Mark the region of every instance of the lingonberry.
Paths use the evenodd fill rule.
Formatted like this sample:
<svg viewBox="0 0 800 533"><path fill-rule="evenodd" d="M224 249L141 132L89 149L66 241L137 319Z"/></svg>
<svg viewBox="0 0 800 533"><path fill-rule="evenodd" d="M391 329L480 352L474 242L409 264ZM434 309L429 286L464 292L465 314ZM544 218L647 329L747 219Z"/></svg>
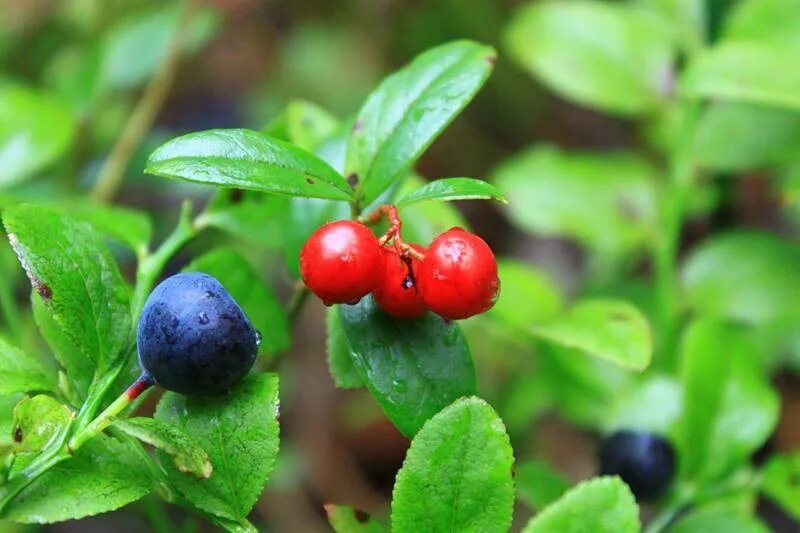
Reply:
<svg viewBox="0 0 800 533"><path fill-rule="evenodd" d="M382 248L369 228L358 222L350 220L342 220L326 224L315 231L304 245L300 255L300 270L304 284L327 305L341 303L355 304L375 287L382 272L384 259Z"/></svg>
<svg viewBox="0 0 800 533"><path fill-rule="evenodd" d="M384 251L385 262L382 275L373 291L373 295L378 305L387 313L398 318L407 319L418 317L425 313L427 309L423 301L417 285L417 280L419 269L419 261L414 258L404 258L400 256L394 247L386 247ZM412 244L413 249L424 254L424 248L416 244Z"/></svg>
<svg viewBox="0 0 800 533"><path fill-rule="evenodd" d="M617 475L628 484L635 496L642 500L651 500L662 494L671 482L675 472L675 455L672 447L668 441L652 433L641 431L622 430L614 433L602 443L599 455L601 475Z"/></svg>
<svg viewBox="0 0 800 533"><path fill-rule="evenodd" d="M499 294L500 284L497 273L497 263L489 246L479 237L461 228L453 228L436 237L430 244L420 265L418 278L419 288L424 302L429 309L447 319L463 319L486 311L494 305Z"/></svg>
<svg viewBox="0 0 800 533"><path fill-rule="evenodd" d="M137 344L140 367L165 389L187 394L213 394L227 391L247 374L255 361L258 349L258 334L238 304L216 279L204 273L181 273L168 278L155 288L145 303L137 330Z"/></svg>

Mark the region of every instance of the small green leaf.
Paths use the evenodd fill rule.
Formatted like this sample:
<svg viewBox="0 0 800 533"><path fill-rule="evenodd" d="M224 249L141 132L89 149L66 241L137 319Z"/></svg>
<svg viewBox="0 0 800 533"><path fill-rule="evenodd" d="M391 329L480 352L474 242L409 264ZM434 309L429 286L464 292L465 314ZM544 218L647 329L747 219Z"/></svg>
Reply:
<svg viewBox="0 0 800 533"><path fill-rule="evenodd" d="M581 0L551 1L528 3L515 15L506 31L505 40L509 55L524 68L536 76L552 90L573 101L605 111L625 116L647 113L657 109L666 90L666 83L672 67L672 51L666 26L644 10L633 5Z"/></svg>
<svg viewBox="0 0 800 533"><path fill-rule="evenodd" d="M271 136L280 138L310 152L314 152L322 142L328 139L336 132L340 125L338 119L316 104L302 100L290 101L279 116L264 128L264 133Z"/></svg>
<svg viewBox="0 0 800 533"><path fill-rule="evenodd" d="M33 391L52 391L55 387L55 377L53 369L46 368L40 360L13 346L0 336L0 395L5 395Z"/></svg>
<svg viewBox="0 0 800 533"><path fill-rule="evenodd" d="M99 234L88 223L76 221L44 207L26 204L4 209L3 219L9 239L31 282L32 287L42 301L65 336L101 371L108 369L118 360L130 333L129 287L122 278L117 266Z"/></svg>
<svg viewBox="0 0 800 533"><path fill-rule="evenodd" d="M431 242L436 236L453 227L469 228L468 223L456 208L448 202L426 202L403 207L399 209L400 216L403 221L403 235L407 242L423 244ZM419 177L415 175L410 175L401 182L398 188L397 196L402 197L424 186L425 182Z"/></svg>
<svg viewBox="0 0 800 533"><path fill-rule="evenodd" d="M407 436L413 436L428 419L459 397L475 394L476 382L474 365L465 340L458 326L430 313L418 319L408 320L395 319L381 311L371 296L365 296L358 304L338 306L344 332L349 342L355 367L361 378L397 428Z"/></svg>
<svg viewBox="0 0 800 533"><path fill-rule="evenodd" d="M72 417L72 413L67 407L51 397L46 395L38 395L24 398L14 409L13 436L15 453L30 452L37 452L46 448L63 435Z"/></svg>
<svg viewBox="0 0 800 533"><path fill-rule="evenodd" d="M156 419L144 417L133 418L116 420L113 425L126 434L161 450L170 456L174 464L180 472L190 473L201 479L208 479L212 473L211 461L205 451L190 437L182 430Z"/></svg>
<svg viewBox="0 0 800 533"><path fill-rule="evenodd" d="M9 506L5 517L16 522L45 524L91 516L117 509L141 498L151 490L152 482L148 468L134 451L130 449L131 444L118 441L112 438L100 435L88 442L77 451L73 457L53 467L22 491Z"/></svg>
<svg viewBox="0 0 800 533"><path fill-rule="evenodd" d="M99 231L119 241L128 246L140 256L147 252L152 235L152 223L149 217L144 213L130 209L114 206L85 202L77 202L75 203L62 203L58 205L53 205L54 209L62 211L73 218L87 222L93 226Z"/></svg>
<svg viewBox="0 0 800 533"><path fill-rule="evenodd" d="M204 272L218 279L240 305L254 326L263 335L259 348L261 353L272 354L288 349L292 341L287 317L281 305L249 262L238 252L231 248L222 247L211 251L193 261L183 271L191 271Z"/></svg>
<svg viewBox="0 0 800 533"><path fill-rule="evenodd" d="M0 188L31 178L51 164L67 150L72 140L75 129L75 119L67 105L53 96L40 93L28 88L12 85L4 85L0 90L0 170Z"/></svg>
<svg viewBox="0 0 800 533"><path fill-rule="evenodd" d="M642 430L665 436L672 435L676 425L683 411L681 384L671 377L655 375L637 383L631 388L614 395L612 407L606 411L604 426L605 432L612 432L619 429L632 429Z"/></svg>
<svg viewBox="0 0 800 533"><path fill-rule="evenodd" d="M692 52L701 47L706 40L707 26L708 26L706 10L704 3L693 0L642 0L641 4L648 7L661 17L674 36L676 42L680 43L684 50Z"/></svg>
<svg viewBox="0 0 800 533"><path fill-rule="evenodd" d="M495 200L502 203L509 203L499 190L492 185L482 180L470 178L445 178L430 182L422 187L405 196L397 203L397 207L403 207L417 203L431 201L477 200L478 199Z"/></svg>
<svg viewBox="0 0 800 533"><path fill-rule="evenodd" d="M213 472L209 479L199 482L194 477L183 474L167 460L164 465L171 482L184 497L201 510L231 520L238 521L246 517L260 494L272 470L278 450L278 377L272 374L252 374L238 387L226 395L211 397L188 397L174 393L165 393L157 408L155 417L181 430L203 446L211 461Z"/></svg>
<svg viewBox="0 0 800 533"><path fill-rule="evenodd" d="M681 77L680 89L684 96L690 97L776 106L800 111L800 61L796 50L759 43L725 42L703 53L691 62Z"/></svg>
<svg viewBox="0 0 800 533"><path fill-rule="evenodd" d="M633 533L640 530L637 504L628 486L616 477L600 477L579 484L570 490L559 499L529 521L524 529L524 533L581 533L587 531L602 533Z"/></svg>
<svg viewBox="0 0 800 533"><path fill-rule="evenodd" d="M624 301L594 299L581 301L562 315L547 323L533 327L534 333L556 344L578 349L592 355L606 359L626 368L642 372L649 364L652 354L652 341L647 320L637 308Z"/></svg>
<svg viewBox="0 0 800 533"><path fill-rule="evenodd" d="M194 220L197 228L211 227L219 229L239 238L248 243L252 243L278 250L286 241L287 226L286 221L289 216L289 211L293 198L237 189L224 189L218 191L204 211ZM337 205L347 205L340 202L330 202Z"/></svg>
<svg viewBox="0 0 800 533"><path fill-rule="evenodd" d="M646 161L630 153L595 153L567 152L548 146L539 146L530 148L501 164L493 173L493 182L513 200L507 209L514 224L526 231L547 235L572 237L594 251L614 255L640 247L650 239L656 216L654 179L655 171Z"/></svg>
<svg viewBox="0 0 800 533"><path fill-rule="evenodd" d="M335 533L382 533L386 529L376 520L363 511L347 506L329 504L324 506L329 522Z"/></svg>
<svg viewBox="0 0 800 533"><path fill-rule="evenodd" d="M512 476L513 452L502 421L492 408L482 399L472 397L458 400L431 418L413 439L402 468L398 472L393 491L391 521L393 531L462 532L505 532L510 528L514 501L514 482Z"/></svg>
<svg viewBox="0 0 800 533"><path fill-rule="evenodd" d="M800 299L800 272L796 267L800 262L800 247L771 234L740 231L717 235L706 241L693 250L683 265L681 278L686 301L695 312L712 317L718 317L753 324L762 324L797 313L794 302Z"/></svg>
<svg viewBox="0 0 800 533"><path fill-rule="evenodd" d="M385 79L369 96L358 114L347 149L346 176L353 176L353 181L358 181L357 196L365 205L369 203L404 175L426 149L474 96L489 76L497 56L492 48L470 41L461 40L448 43L429 50L419 55L408 65Z"/></svg>
<svg viewBox="0 0 800 533"><path fill-rule="evenodd" d="M510 259L499 259L498 264L498 276L502 283L503 289L495 306L486 313L485 317L494 320L500 324L519 330L528 331L531 325L538 324L555 318L562 309L564 304L562 295L551 279L545 273L529 264Z"/></svg>
<svg viewBox="0 0 800 533"><path fill-rule="evenodd" d="M538 460L529 460L517 465L515 479L518 498L522 500L533 510L540 510L559 499L570 487L570 483L561 475L553 470L546 462Z"/></svg>
<svg viewBox="0 0 800 533"><path fill-rule="evenodd" d="M772 457L763 468L762 472L761 491L772 500L793 516L796 520L800 520L800 450L788 455L777 455Z"/></svg>
<svg viewBox="0 0 800 533"><path fill-rule="evenodd" d="M218 129L188 134L169 141L151 154L145 171L155 175L224 187L232 187L292 196L349 200L351 191L346 181L330 166L315 156L291 144L267 136L259 132L242 129Z"/></svg>
<svg viewBox="0 0 800 533"><path fill-rule="evenodd" d="M763 43L779 46L789 49L800 50L800 33L796 30L800 24L800 12L796 0L747 0L732 4L724 24L723 38L724 42L741 41Z"/></svg>
<svg viewBox="0 0 800 533"><path fill-rule="evenodd" d="M365 385L356 368L348 340L343 330L338 310L334 308L328 308L326 315L327 339L326 345L329 370L336 386L342 388L359 388Z"/></svg>
<svg viewBox="0 0 800 533"><path fill-rule="evenodd" d="M732 509L730 505L710 504L691 511L677 519L669 528L670 533L768 533L770 530L756 518L738 509Z"/></svg>

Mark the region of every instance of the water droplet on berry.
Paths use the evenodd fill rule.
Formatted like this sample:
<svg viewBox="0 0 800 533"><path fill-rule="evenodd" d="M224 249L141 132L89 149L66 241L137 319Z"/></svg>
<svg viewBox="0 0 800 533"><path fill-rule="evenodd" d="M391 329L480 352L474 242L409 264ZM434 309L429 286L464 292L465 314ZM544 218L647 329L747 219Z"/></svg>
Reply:
<svg viewBox="0 0 800 533"><path fill-rule="evenodd" d="M210 320L208 316L205 312L202 312L197 315L197 319L200 324L204 325L208 324Z"/></svg>
<svg viewBox="0 0 800 533"><path fill-rule="evenodd" d="M255 335L256 345L259 347L262 341L262 334L259 330L255 330Z"/></svg>

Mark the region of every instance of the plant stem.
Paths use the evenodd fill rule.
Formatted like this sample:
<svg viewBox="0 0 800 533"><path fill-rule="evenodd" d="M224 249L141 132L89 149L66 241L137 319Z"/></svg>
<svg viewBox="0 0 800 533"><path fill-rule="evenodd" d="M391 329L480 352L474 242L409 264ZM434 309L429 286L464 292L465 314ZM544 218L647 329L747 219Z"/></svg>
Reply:
<svg viewBox="0 0 800 533"><path fill-rule="evenodd" d="M298 282L295 288L288 305L287 306L287 316L290 324L293 323L297 315L301 309L309 294L309 291L302 282Z"/></svg>
<svg viewBox="0 0 800 533"><path fill-rule="evenodd" d="M176 74L184 32L192 10L192 0L184 3L183 12L170 40L165 57L155 74L150 80L117 141L105 162L91 193L92 198L99 201L108 201L114 196L120 185L129 162L151 125L165 100Z"/></svg>

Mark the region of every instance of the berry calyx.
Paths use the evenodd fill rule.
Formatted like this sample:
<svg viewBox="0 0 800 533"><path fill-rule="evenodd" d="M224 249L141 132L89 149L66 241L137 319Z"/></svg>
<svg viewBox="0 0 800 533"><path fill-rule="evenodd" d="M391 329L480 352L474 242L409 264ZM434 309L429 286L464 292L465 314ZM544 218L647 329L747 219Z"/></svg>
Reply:
<svg viewBox="0 0 800 533"><path fill-rule="evenodd" d="M675 453L670 443L660 436L645 431L620 430L605 439L601 446L599 455L601 475L617 475L628 485L635 496L642 500L651 500L663 494L674 477L676 465Z"/></svg>
<svg viewBox="0 0 800 533"><path fill-rule="evenodd" d="M479 237L461 228L455 227L441 234L434 239L429 246L419 268L418 282L423 301L429 309L447 319L463 319L489 310L497 300L500 288L495 257L488 245Z"/></svg>
<svg viewBox="0 0 800 533"><path fill-rule="evenodd" d="M152 292L145 303L137 329L137 345L139 362L144 373L165 389L185 394L212 394L226 392L241 380L248 373L255 361L258 349L258 334L238 304L218 281L207 274L193 272L177 274L164 280Z"/></svg>
<svg viewBox="0 0 800 533"><path fill-rule="evenodd" d="M417 282L420 261L412 256L404 257L393 247L384 247L384 264L383 273L373 291L373 295L379 307L389 314L397 318L406 319L415 318L424 314L427 309L422 299ZM424 248L417 244L409 244L413 249L420 254L424 253Z"/></svg>
<svg viewBox="0 0 800 533"><path fill-rule="evenodd" d="M327 305L342 303L355 304L375 287L383 270L384 255L378 240L366 225L351 220L341 220L326 224L316 230L304 245L300 255L300 270L302 278L307 287Z"/></svg>

